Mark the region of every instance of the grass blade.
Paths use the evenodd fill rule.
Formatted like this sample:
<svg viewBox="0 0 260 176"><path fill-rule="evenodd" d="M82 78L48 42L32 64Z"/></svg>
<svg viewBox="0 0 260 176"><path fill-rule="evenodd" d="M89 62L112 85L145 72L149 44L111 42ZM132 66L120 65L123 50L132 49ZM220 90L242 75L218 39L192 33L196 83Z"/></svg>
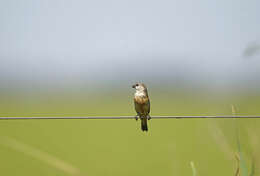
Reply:
<svg viewBox="0 0 260 176"><path fill-rule="evenodd" d="M193 161L190 162L190 163L192 170L193 176L197 176L197 174L195 166Z"/></svg>

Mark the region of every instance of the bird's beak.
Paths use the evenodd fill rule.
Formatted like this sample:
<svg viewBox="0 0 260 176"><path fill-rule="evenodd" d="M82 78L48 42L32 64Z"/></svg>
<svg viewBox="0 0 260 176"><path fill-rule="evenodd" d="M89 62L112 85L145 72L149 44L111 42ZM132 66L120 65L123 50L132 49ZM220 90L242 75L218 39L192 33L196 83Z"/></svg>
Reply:
<svg viewBox="0 0 260 176"><path fill-rule="evenodd" d="M132 88L135 88L136 86L137 85L132 85Z"/></svg>

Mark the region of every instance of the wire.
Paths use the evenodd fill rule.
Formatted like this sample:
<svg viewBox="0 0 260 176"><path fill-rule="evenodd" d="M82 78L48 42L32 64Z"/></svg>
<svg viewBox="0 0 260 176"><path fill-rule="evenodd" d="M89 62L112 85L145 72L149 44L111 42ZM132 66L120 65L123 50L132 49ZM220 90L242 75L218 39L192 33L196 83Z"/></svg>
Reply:
<svg viewBox="0 0 260 176"><path fill-rule="evenodd" d="M80 119L135 119L135 116L86 116L82 117L78 116L80 117L0 117L0 120L48 120L71 119L75 119L73 120ZM151 116L152 119L197 119L201 118L201 119L205 118L210 119L223 119L228 118L226 119L235 118L251 118L249 119L256 118L260 118L260 116L258 115L252 116L254 115L246 116L241 116L235 115L237 116L230 115L226 115L218 116L212 115L210 116Z"/></svg>

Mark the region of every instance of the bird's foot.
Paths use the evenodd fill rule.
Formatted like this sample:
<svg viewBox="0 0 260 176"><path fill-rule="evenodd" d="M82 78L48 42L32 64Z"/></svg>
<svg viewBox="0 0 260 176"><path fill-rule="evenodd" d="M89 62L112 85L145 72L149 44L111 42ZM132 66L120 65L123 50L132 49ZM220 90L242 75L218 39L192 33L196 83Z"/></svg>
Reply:
<svg viewBox="0 0 260 176"><path fill-rule="evenodd" d="M148 114L147 119L150 120L151 118L150 114L149 116Z"/></svg>
<svg viewBox="0 0 260 176"><path fill-rule="evenodd" d="M138 120L138 116L135 116L135 120L137 121Z"/></svg>

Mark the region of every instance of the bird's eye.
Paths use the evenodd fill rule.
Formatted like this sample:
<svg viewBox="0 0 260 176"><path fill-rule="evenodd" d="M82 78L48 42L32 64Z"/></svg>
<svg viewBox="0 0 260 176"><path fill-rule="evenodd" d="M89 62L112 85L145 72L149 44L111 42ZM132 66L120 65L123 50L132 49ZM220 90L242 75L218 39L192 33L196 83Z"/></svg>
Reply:
<svg viewBox="0 0 260 176"><path fill-rule="evenodd" d="M139 84L134 85L137 86L139 86Z"/></svg>

